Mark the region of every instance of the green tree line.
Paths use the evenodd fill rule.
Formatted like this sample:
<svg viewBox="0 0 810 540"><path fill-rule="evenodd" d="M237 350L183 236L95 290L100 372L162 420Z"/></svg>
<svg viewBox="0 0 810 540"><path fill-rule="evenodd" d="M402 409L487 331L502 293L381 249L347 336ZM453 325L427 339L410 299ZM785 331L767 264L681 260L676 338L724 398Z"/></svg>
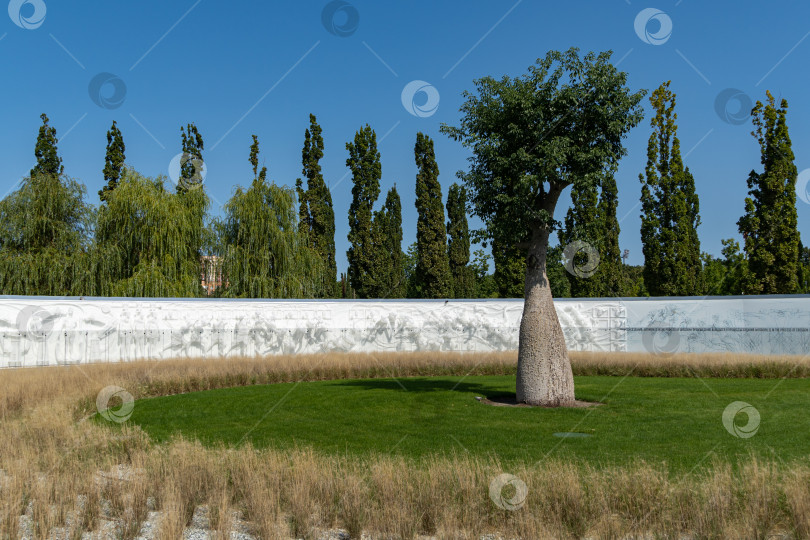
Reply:
<svg viewBox="0 0 810 540"><path fill-rule="evenodd" d="M108 132L99 207L86 202L87 188L64 173L56 131L44 113L35 144L36 165L15 191L0 202L0 293L16 295L170 297L218 296L240 298L453 298L522 297L526 271L525 254L515 246L496 242L487 247L485 231L470 231L467 217L470 205L466 186L453 182L444 201L433 139L418 132L415 143L416 243L404 248L401 199L395 183L380 202L382 169L375 130L365 124L345 146L353 186L348 218L348 272L337 276L335 241L335 215L331 194L319 164L325 153L323 130L311 114L302 149L302 172L293 189L271 181L266 167L259 167L259 141L256 135L247 153L254 177L235 190L221 217L211 217L203 179L204 138L193 123L181 128L181 170L173 189L165 177L149 178L126 166L126 145L115 121ZM752 109L753 135L760 147L762 170L749 173L743 214L737 224L744 244L725 238L721 258L701 252L698 229L701 224L695 178L683 161L677 131L676 96L667 80L649 96L653 112L645 172L639 175L643 266L625 265L619 244L618 197L614 166L590 182L575 184L571 192L572 204L558 228L558 245L549 249L546 268L554 297L670 296L810 293L810 249L802 245L797 227L795 186L797 175L787 124L787 100L776 101L770 93ZM204 290L202 280L215 281L216 287Z"/></svg>

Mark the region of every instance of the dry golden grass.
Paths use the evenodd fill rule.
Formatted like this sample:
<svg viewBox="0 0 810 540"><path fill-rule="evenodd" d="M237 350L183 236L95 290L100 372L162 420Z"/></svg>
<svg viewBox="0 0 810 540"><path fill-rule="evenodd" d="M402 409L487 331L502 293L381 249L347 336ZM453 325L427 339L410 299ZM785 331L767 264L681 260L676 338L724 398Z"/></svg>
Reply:
<svg viewBox="0 0 810 540"><path fill-rule="evenodd" d="M137 428L114 429L81 419L94 410L96 394L107 385L121 385L137 398L220 387L297 380L425 375L514 373L516 353L485 354L353 354L217 360L186 360L8 370L0 370L0 538L18 538L21 532L19 516L27 513L34 538L48 538L56 527L65 530L70 538L80 538L82 531L98 530L106 519L117 521L121 538L134 538L147 514L147 501L151 498L162 515L159 538L179 538L198 507L206 505L212 529L225 539L236 511L253 525L253 534L262 538L312 537L314 531L342 526L355 538L364 530L380 537L412 538L419 533L444 538L474 538L493 531L507 538L619 538L654 534L660 537L729 538L763 538L779 532L803 539L810 535L810 466L768 463L752 459L737 470L719 462L684 476L674 477L662 466L642 462L626 467L594 468L553 460L506 471L495 458L439 457L418 464L395 456L359 457L321 455L304 448L291 452L237 448L207 448L182 439L156 446ZM642 355L573 353L575 374L702 374L780 376L806 374L810 367L805 359L718 355L659 358ZM491 481L505 471L518 477L529 487L525 505L512 512L497 507L488 495Z"/></svg>

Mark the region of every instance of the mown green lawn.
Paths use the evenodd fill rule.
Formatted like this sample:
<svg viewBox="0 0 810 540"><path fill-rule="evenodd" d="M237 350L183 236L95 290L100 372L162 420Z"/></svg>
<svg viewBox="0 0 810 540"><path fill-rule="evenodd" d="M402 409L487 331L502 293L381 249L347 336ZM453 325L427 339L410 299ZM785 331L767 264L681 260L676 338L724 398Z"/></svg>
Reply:
<svg viewBox="0 0 810 540"><path fill-rule="evenodd" d="M348 380L280 384L223 389L137 401L130 421L142 427L157 442L169 440L176 432L209 444L238 445L248 441L256 447L310 447L326 453L367 455L377 453L422 458L437 454L494 455L505 463L559 458L583 460L597 466L627 463L639 458L655 463L666 462L672 470L687 471L718 458L733 462L753 454L770 459L788 461L810 456L810 381L801 378L788 380L576 377L577 399L603 402L599 407L583 409L559 409L494 407L478 402L474 396L514 395L514 376L470 376L454 377ZM723 411L733 401L749 402L761 413L758 431L750 438L737 438L728 432L722 422ZM581 432L592 436L561 438L554 433ZM748 417L741 412L736 418L737 425L745 425Z"/></svg>

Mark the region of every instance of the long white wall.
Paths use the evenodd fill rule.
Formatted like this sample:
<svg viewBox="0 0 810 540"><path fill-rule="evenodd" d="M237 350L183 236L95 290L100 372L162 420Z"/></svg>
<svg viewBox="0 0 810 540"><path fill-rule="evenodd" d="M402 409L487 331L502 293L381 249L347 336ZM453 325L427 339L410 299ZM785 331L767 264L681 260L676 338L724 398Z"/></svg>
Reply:
<svg viewBox="0 0 810 540"><path fill-rule="evenodd" d="M213 357L335 351L483 351L516 350L523 300L378 301L308 300L294 301L182 299L126 299L31 297L0 297L0 367L11 367L187 357ZM674 352L737 352L775 354L805 354L810 351L810 296L790 296L627 299L561 299L554 302L570 350Z"/></svg>

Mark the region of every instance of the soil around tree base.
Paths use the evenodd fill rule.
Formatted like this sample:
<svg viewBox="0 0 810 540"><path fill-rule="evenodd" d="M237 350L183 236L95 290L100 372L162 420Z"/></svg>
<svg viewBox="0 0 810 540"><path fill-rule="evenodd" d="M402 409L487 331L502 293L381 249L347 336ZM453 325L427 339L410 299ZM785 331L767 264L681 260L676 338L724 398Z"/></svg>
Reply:
<svg viewBox="0 0 810 540"><path fill-rule="evenodd" d="M579 400L575 400L574 402L558 406L531 405L526 403L521 403L517 401L515 396L494 396L490 398L476 396L476 400L487 405L502 407L522 407L531 408L535 407L544 408L585 408L599 406L603 404L599 402L592 402Z"/></svg>

